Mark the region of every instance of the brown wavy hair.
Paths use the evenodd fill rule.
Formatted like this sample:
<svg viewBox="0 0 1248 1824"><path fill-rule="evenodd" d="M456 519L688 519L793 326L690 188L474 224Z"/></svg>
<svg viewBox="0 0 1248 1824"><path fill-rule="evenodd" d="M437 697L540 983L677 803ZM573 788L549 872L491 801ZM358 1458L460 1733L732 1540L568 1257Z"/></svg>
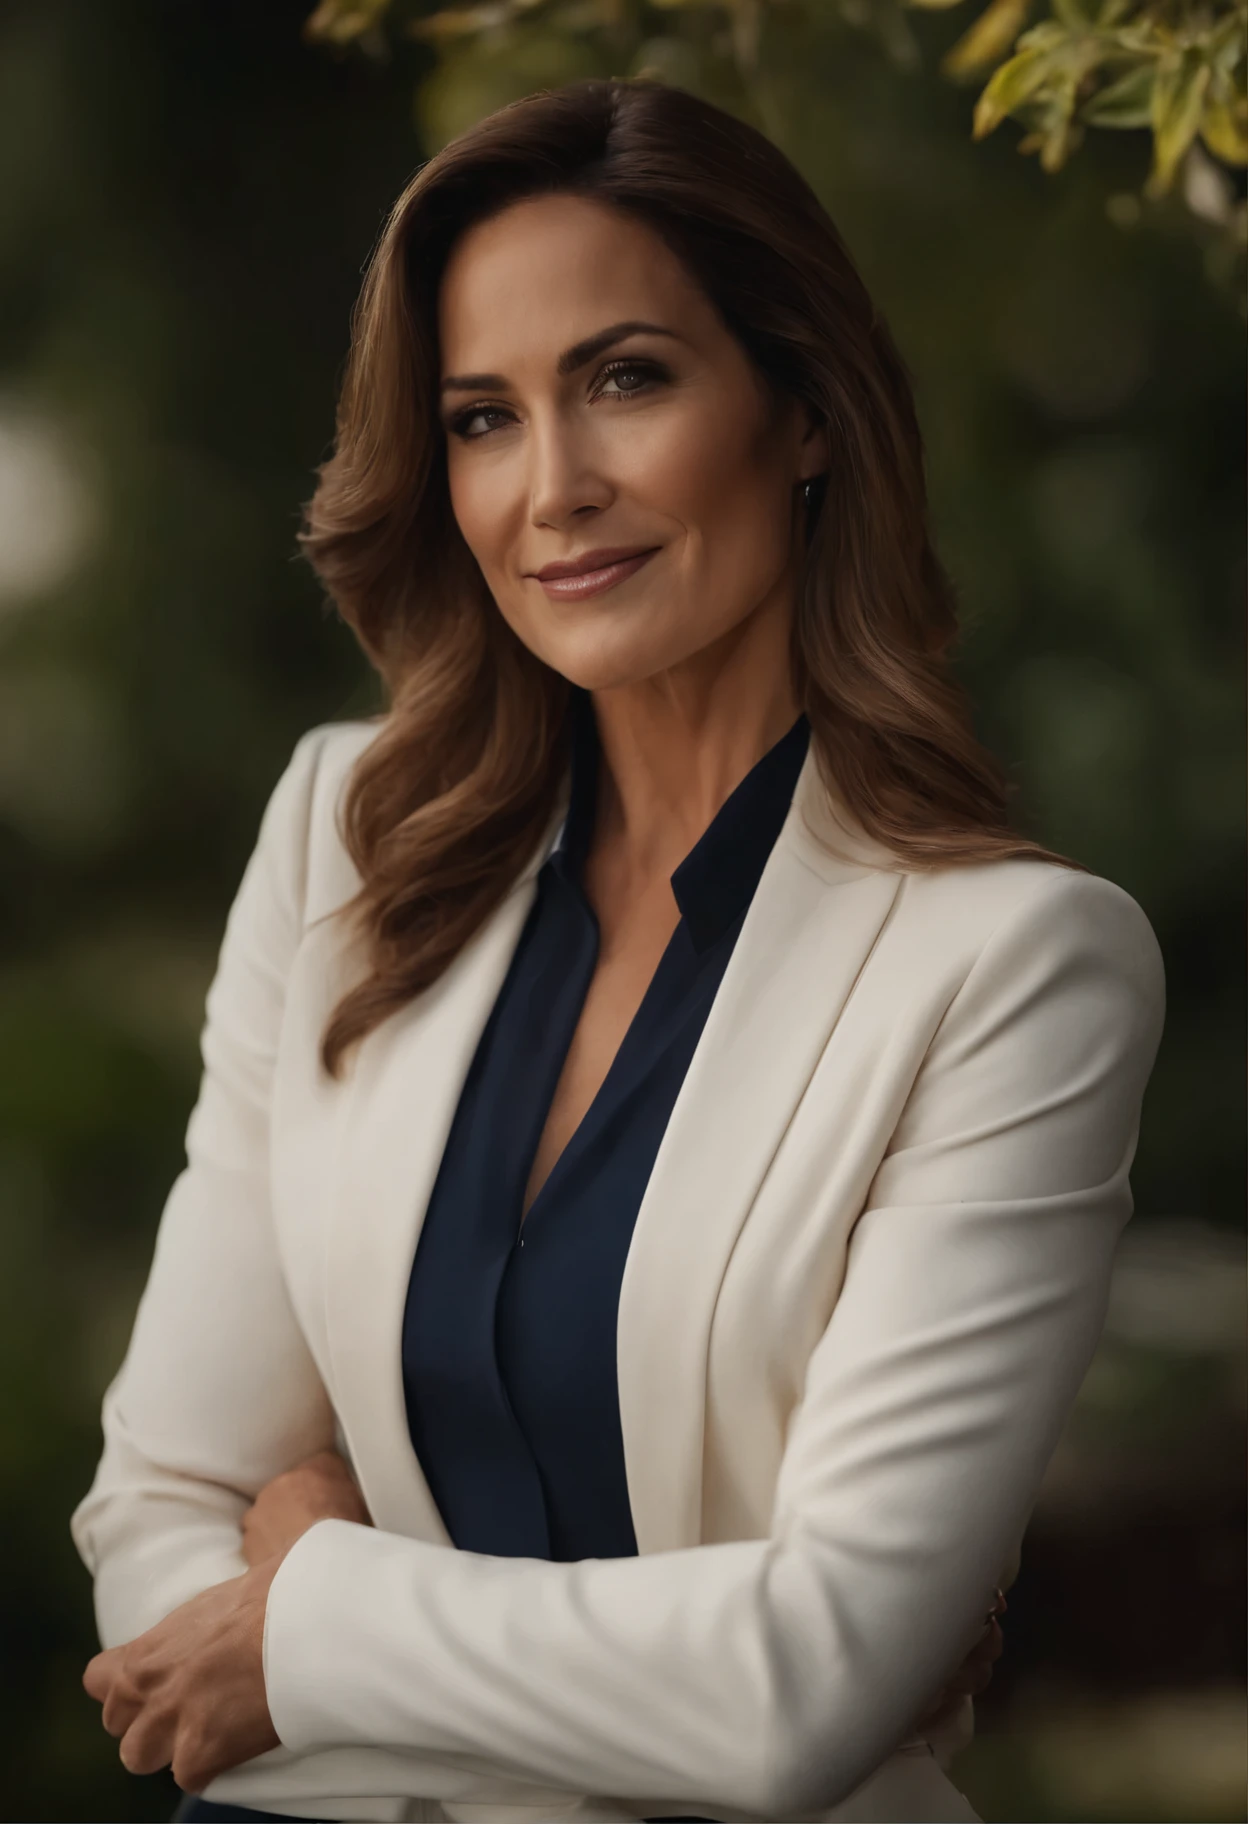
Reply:
<svg viewBox="0 0 1248 1824"><path fill-rule="evenodd" d="M913 870L1025 855L1064 862L1009 828L1002 771L973 733L967 702L948 665L957 628L952 589L929 541L922 443L908 373L827 212L786 157L755 129L677 88L641 81L586 81L510 104L455 140L420 169L394 207L372 260L357 308L333 454L323 467L300 539L307 557L383 679L390 704L379 733L355 767L343 808L343 836L363 884L346 911L363 946L365 972L334 1009L322 1038L322 1062L333 1075L356 1042L438 978L506 895L553 817L567 761L570 685L521 645L497 609L452 517L438 409L437 289L451 248L468 227L520 199L560 192L599 200L646 222L680 257L772 388L806 402L829 426L833 463L813 498L792 644L797 685L822 773L866 830Z"/></svg>

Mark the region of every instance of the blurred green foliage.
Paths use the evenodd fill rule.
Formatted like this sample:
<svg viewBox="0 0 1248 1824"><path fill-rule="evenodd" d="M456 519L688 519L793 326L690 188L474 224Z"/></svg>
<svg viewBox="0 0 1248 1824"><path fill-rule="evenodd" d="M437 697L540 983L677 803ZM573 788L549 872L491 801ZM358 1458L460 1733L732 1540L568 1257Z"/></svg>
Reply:
<svg viewBox="0 0 1248 1824"><path fill-rule="evenodd" d="M979 139L1010 117L1028 129L1018 149L1038 153L1044 171L1057 172L1083 140L1087 127L1148 130L1154 153L1143 196L1154 201L1169 194L1181 169L1183 200L1194 215L1220 228L1210 270L1224 280L1241 273L1248 242L1248 203L1230 173L1248 166L1248 0L1050 0L1050 16L1026 30L1036 0L993 0L940 59L943 72L956 80L991 74L975 107L972 130ZM833 35L844 22L869 29L893 61L906 68L921 62L921 48L904 9L947 10L964 0L459 0L444 8L419 0L320 0L306 26L309 39L340 47L355 44L377 57L386 55L394 34L430 45L457 69L506 64L516 82L553 84L602 70L602 57L616 74L660 76L725 101L731 97L759 108L771 131L772 75L791 62L796 42ZM1117 198L1115 212L1136 220L1138 199ZM426 99L425 120L436 136L445 123ZM817 110L821 93L813 80L800 106Z"/></svg>
<svg viewBox="0 0 1248 1824"><path fill-rule="evenodd" d="M1 1602L0 1814L15 1819L162 1817L173 1808L169 1783L130 1781L77 1682L93 1644L88 1583L65 1529L98 1455L98 1400L121 1356L197 1082L196 1039L220 930L268 791L301 730L376 702L368 672L293 553L299 506L327 449L351 303L385 211L423 152L508 97L569 76L626 69L601 32L575 29L541 6L500 34L394 41L374 60L306 42L307 1L10 0L0 27L0 1507L10 1567ZM689 13L661 31L665 73L750 112L788 149L826 200L914 370L939 541L962 594L964 671L988 738L1016 781L1019 822L1128 888L1151 916L1167 960L1170 1011L1134 1171L1138 1237L1175 1236L1140 1281L1090 1380L1011 1598L1009 1645L966 1769L986 1815L1018 1819L1243 1816L1224 1770L1236 1741L1228 1696L1242 1672L1242 1269L1233 1247L1243 1189L1243 333L1232 302L1204 279L1220 230L1194 233L1178 199L1150 204L1151 229L1106 223L1106 198L1135 193L1147 161L1132 134L1090 134L1078 157L1049 177L998 137L971 142L971 96L928 75L957 41L952 13L909 12L918 63L889 58L837 5L818 24L768 10L766 83L750 90Z"/></svg>

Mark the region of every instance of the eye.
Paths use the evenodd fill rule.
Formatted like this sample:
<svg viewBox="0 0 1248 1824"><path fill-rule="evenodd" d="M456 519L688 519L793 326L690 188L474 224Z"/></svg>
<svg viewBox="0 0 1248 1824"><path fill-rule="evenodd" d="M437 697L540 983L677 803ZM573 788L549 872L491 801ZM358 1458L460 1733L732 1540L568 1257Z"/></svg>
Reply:
<svg viewBox="0 0 1248 1824"><path fill-rule="evenodd" d="M496 405L477 404L462 409L447 420L447 428L454 435L468 441L482 437L509 420L512 415L507 408Z"/></svg>
<svg viewBox="0 0 1248 1824"><path fill-rule="evenodd" d="M591 399L632 397L670 379L669 371L659 362L637 357L621 357L605 365L599 372ZM447 432L464 441L476 441L515 421L512 409L503 405L479 402L462 408L447 419Z"/></svg>
<svg viewBox="0 0 1248 1824"><path fill-rule="evenodd" d="M615 392L606 392L605 397L630 397L669 377L667 371L659 363L635 357L623 357L606 365L601 371L594 397L602 397L607 382L614 382Z"/></svg>

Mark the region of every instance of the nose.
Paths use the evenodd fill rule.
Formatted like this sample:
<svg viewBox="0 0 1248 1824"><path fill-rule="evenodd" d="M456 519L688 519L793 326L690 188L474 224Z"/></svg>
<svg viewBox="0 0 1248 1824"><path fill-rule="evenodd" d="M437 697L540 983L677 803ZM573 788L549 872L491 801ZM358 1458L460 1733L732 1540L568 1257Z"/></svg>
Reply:
<svg viewBox="0 0 1248 1824"><path fill-rule="evenodd" d="M530 468L529 483L530 520L533 525L560 528L576 517L587 517L611 504L614 490L596 459L592 441L578 426L560 414L533 416L528 440Z"/></svg>

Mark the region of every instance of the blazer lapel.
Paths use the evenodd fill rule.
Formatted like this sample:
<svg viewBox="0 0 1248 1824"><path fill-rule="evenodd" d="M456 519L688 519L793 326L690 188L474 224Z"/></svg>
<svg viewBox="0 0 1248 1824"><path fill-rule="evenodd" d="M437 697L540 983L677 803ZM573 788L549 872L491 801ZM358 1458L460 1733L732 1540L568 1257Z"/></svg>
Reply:
<svg viewBox="0 0 1248 1824"><path fill-rule="evenodd" d="M408 1283L421 1227L458 1100L479 1039L502 984L534 897L534 878L558 834L553 829L506 899L434 986L368 1036L357 1053L345 1103L333 1186L327 1252L326 1318L335 1406L372 1518L381 1529L449 1544L449 1538L409 1439L401 1365L401 1333Z"/></svg>
<svg viewBox="0 0 1248 1824"><path fill-rule="evenodd" d="M896 862L865 837L819 782L812 753L805 764L786 823L764 873L669 1123L637 1220L622 1282L617 1333L619 1392L628 1486L639 1551L652 1552L696 1544L700 1536L705 1378L712 1315L724 1269L766 1170L897 892ZM326 1252L326 1321L335 1408L373 1519L384 1530L450 1544L409 1439L401 1367L401 1330L410 1271L426 1208L464 1080L532 904L536 874L559 834L554 826L506 900L436 985L373 1032L359 1048L341 1106Z"/></svg>
<svg viewBox="0 0 1248 1824"><path fill-rule="evenodd" d="M691 1546L700 1540L705 1386L711 1321L724 1269L769 1164L895 898L899 882L896 859L871 842L821 784L812 752L807 758L788 818L765 869L672 1115L638 1217L623 1277L617 1321L617 1367L628 1486L639 1552L654 1552Z"/></svg>

